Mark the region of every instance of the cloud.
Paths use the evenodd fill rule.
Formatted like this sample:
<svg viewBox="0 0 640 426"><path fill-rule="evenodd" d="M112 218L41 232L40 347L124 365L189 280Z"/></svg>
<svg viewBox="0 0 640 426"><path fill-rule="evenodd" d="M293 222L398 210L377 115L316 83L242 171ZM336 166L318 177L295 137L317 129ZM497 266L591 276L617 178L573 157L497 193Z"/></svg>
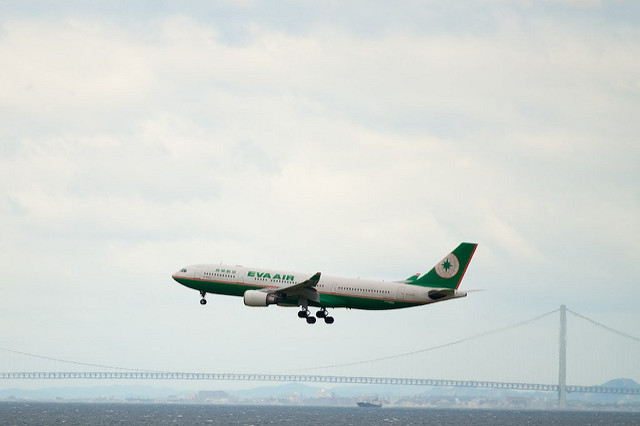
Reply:
<svg viewBox="0 0 640 426"><path fill-rule="evenodd" d="M248 198L297 221L287 213L316 200L328 205L333 214L307 212L305 217L330 218L344 224L345 233L357 219L367 236L385 221L373 211L393 212L419 229L423 226L409 211L420 211L436 217L459 211L460 200L486 216L487 229L495 229L495 207L487 210L483 205L498 206L517 228L522 204L537 210L539 205L523 201L532 193L563 211L562 200L550 200L557 184L565 191L582 192L581 183L564 174L569 167L594 170L586 178L598 176L600 170L625 161L626 138L604 144L601 136L615 127L626 128L626 116L606 117L607 126L598 125L602 105L626 104L626 83L611 91L606 76L613 72L623 81L632 77L636 65L617 52L606 55L623 62L620 67L598 64L608 40L586 45L582 40L583 30L565 29L544 21L531 28L533 35L507 24L497 32L479 36L427 36L409 32L368 39L355 38L347 33L320 31L318 35L299 36L256 30L250 42L229 46L214 30L180 15L155 22L155 32L144 38L100 21L66 21L37 25L27 22L6 24L2 47L8 56L23 58L5 72L7 81L18 82L4 97L6 103L28 111L33 120L54 123L42 127L53 134L22 141L23 147L9 167L13 176L23 175L25 184L48 194L21 193L17 187L10 191L12 202L43 220L56 216L77 224L80 217L106 217L97 221L127 233L146 228L152 211L166 211L166 201L177 204L168 210L181 211L181 205L196 205L216 211L221 226L229 226L238 216L221 206L226 196L237 209ZM506 231L504 223L497 228L515 237L522 252L535 252L523 231ZM172 219L151 228L148 234L172 223ZM32 88L26 98L14 87ZM379 193L377 200L364 196L372 190ZM280 196L263 196L276 188ZM118 223L119 216L132 227ZM206 230L208 220L198 224ZM602 164L603 155L612 157Z"/></svg>

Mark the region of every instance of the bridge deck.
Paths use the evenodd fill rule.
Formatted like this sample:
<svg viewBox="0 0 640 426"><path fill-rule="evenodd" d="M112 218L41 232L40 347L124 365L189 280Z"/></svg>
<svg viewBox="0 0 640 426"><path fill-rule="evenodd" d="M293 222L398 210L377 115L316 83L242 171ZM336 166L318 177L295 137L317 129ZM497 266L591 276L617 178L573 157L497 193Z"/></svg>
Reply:
<svg viewBox="0 0 640 426"><path fill-rule="evenodd" d="M61 379L128 380L200 380L223 381L256 381L279 382L311 382L349 384L372 384L395 385L433 386L505 389L513 390L558 392L558 385L548 384L501 382L484 381L452 380L407 378L310 375L242 373L201 373L179 372L6 372L0 374L0 379L10 380L17 379L57 380ZM598 393L640 395L640 388L623 388L592 386L566 386L567 392L586 393Z"/></svg>

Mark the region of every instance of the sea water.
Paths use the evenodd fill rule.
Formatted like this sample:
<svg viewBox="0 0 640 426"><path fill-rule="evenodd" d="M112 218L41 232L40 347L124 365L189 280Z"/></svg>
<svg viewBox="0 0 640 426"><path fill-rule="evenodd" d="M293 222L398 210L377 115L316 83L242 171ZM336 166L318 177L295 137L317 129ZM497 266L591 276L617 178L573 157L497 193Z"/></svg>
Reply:
<svg viewBox="0 0 640 426"><path fill-rule="evenodd" d="M270 425L281 424L288 425L454 425L458 426L471 425L542 425L605 425L609 426L640 425L640 413L575 411L516 411L494 410L393 408L368 409L352 407L256 406L238 406L162 404L86 403L0 402L0 425Z"/></svg>

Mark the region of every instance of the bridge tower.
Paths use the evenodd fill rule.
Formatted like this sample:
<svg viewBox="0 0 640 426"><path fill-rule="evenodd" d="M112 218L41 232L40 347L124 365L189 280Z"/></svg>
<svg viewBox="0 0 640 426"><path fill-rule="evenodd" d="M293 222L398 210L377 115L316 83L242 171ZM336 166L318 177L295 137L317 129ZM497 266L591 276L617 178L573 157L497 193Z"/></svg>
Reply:
<svg viewBox="0 0 640 426"><path fill-rule="evenodd" d="M558 408L563 409L567 407L566 400L566 357L567 335L566 305L561 305L560 310L560 323L559 346L559 371L558 394Z"/></svg>

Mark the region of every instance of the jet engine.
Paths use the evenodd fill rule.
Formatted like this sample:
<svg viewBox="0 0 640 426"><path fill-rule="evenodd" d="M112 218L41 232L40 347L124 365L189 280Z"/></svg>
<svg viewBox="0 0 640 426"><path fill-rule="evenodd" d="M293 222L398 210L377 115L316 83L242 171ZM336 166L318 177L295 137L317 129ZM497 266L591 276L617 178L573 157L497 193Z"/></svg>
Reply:
<svg viewBox="0 0 640 426"><path fill-rule="evenodd" d="M261 307L267 306L271 304L278 304L279 299L276 295L257 290L247 290L244 294L244 303L246 306Z"/></svg>

